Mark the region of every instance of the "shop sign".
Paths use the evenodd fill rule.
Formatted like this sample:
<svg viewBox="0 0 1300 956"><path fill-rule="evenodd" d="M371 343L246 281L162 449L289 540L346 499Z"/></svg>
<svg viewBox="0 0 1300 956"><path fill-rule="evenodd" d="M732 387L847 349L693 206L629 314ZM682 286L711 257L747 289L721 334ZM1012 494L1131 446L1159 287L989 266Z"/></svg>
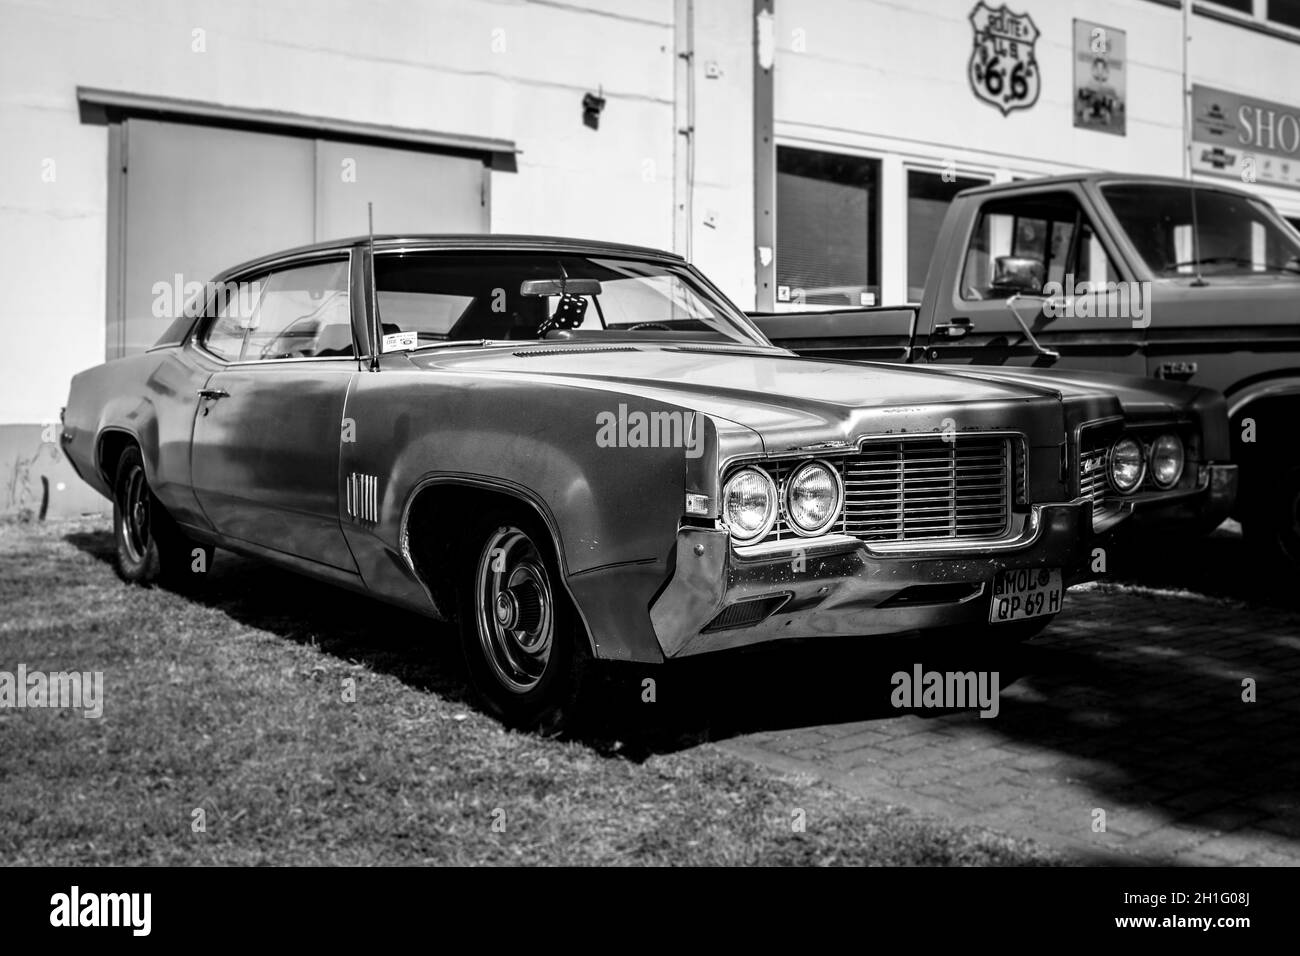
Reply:
<svg viewBox="0 0 1300 956"><path fill-rule="evenodd" d="M1300 188L1300 108L1196 84L1193 88L1191 166L1194 171L1233 178L1245 182L1256 182Z"/></svg>

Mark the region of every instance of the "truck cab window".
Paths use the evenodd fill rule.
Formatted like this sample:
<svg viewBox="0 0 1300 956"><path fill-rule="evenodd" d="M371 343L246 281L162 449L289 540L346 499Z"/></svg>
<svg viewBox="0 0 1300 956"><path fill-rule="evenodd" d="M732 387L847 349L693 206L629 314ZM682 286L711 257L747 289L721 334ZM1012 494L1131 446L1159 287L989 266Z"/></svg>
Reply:
<svg viewBox="0 0 1300 956"><path fill-rule="evenodd" d="M987 201L979 212L966 253L960 288L962 298L970 301L1009 297L1016 289L999 286L999 278L1011 260L1019 260L1022 271L1026 267L1040 271L1044 282L1068 286L1072 283L1105 283L1117 280L1117 273L1098 236L1074 196L1068 193L1045 193Z"/></svg>

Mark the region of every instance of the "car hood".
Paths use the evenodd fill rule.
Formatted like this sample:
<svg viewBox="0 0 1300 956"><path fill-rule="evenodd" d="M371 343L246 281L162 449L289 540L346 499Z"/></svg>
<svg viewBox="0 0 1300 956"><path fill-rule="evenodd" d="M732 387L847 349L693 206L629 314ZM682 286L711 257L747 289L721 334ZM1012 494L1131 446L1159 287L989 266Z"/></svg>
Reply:
<svg viewBox="0 0 1300 956"><path fill-rule="evenodd" d="M472 352L411 354L410 359L416 366L537 379L567 386L604 389L613 393L610 404L642 398L692 410L747 427L760 435L768 453L800 449L828 441L853 442L862 435L905 434L922 432L1012 430L1024 432L1035 445L1058 445L1064 427L1062 402L1055 391L1010 381L982 380L937 369L802 358L780 349L638 345L583 346L551 345L476 350Z"/></svg>

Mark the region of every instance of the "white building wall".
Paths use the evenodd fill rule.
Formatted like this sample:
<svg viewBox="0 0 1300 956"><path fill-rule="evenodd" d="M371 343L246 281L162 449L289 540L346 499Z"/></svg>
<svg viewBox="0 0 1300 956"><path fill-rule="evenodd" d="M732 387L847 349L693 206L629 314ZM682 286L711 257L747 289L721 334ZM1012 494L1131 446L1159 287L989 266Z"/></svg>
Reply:
<svg viewBox="0 0 1300 956"><path fill-rule="evenodd" d="M1191 40L1188 51L1191 76L1195 83L1289 105L1300 112L1300 31L1294 31L1295 41L1289 41L1250 30L1245 27L1198 16L1192 19ZM1300 189L1255 183L1242 185L1251 189L1276 206L1285 216L1300 217Z"/></svg>
<svg viewBox="0 0 1300 956"><path fill-rule="evenodd" d="M0 423L35 423L57 416L71 373L102 361L104 352L107 186L107 129L80 123L75 92L81 86L426 130L513 140L521 150L517 171L492 174L492 229L501 232L537 232L620 240L660 247L672 246L673 56L672 0L572 0L524 3L483 0L378 0L326 3L303 0L153 0L0 0L0 238L0 255L8 279L0 310L7 345L0 353L0 382L24 382L24 388L0 387ZM582 94L602 90L607 102L597 132L582 125ZM647 159L664 174L645 177Z"/></svg>

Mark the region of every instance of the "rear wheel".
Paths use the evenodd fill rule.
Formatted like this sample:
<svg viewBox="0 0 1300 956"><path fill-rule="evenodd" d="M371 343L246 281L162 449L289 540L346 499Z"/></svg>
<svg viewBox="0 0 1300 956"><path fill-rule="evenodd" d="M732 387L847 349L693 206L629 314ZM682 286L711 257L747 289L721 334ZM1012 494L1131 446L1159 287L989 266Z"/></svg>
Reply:
<svg viewBox="0 0 1300 956"><path fill-rule="evenodd" d="M119 576L129 583L145 585L160 583L178 587L190 585L203 577L212 565L213 548L196 543L183 534L150 489L142 456L137 446L130 446L122 452L115 472L113 522L116 548L114 566Z"/></svg>
<svg viewBox="0 0 1300 956"><path fill-rule="evenodd" d="M459 623L462 647L471 680L490 711L511 726L553 732L571 724L576 714L580 685L590 661L586 638L562 587L548 537L535 523L502 513L477 524L468 533L466 553L472 560L459 589Z"/></svg>

